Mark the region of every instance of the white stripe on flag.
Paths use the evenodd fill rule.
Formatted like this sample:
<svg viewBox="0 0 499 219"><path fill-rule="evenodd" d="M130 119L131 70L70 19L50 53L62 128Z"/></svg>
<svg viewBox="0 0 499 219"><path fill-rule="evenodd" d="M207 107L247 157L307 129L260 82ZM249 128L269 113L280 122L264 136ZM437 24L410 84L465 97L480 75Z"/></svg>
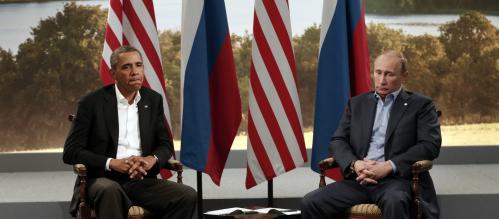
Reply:
<svg viewBox="0 0 499 219"><path fill-rule="evenodd" d="M322 26L320 36L320 38L319 55L326 35L333 18L335 11L337 3L337 0L324 0L323 3L323 7Z"/></svg>
<svg viewBox="0 0 499 219"><path fill-rule="evenodd" d="M256 10L259 21L266 40L271 49L273 55L278 66L280 72L293 102L294 107L301 121L301 113L299 100L298 93L291 68L287 58L278 37L267 13L262 2L256 1L261 8L261 10Z"/></svg>
<svg viewBox="0 0 499 219"><path fill-rule="evenodd" d="M254 178L254 180L257 184L261 182L266 181L266 178L264 173L261 167L258 163L259 162L248 162L248 167L252 174ZM254 151L250 141L248 140L247 154L248 160L253 160L257 161L257 157Z"/></svg>
<svg viewBox="0 0 499 219"><path fill-rule="evenodd" d="M203 11L204 5L204 0L182 0L182 15L181 30L182 34L181 39L181 81L180 88L181 92L180 107L181 107L180 112L180 121L183 122L183 107L184 99L183 95L185 78L185 73L193 45L194 41ZM182 124L180 124L180 130L182 130Z"/></svg>
<svg viewBox="0 0 499 219"><path fill-rule="evenodd" d="M263 61L257 46L256 47L256 42L253 42L253 48L254 52L252 57L256 72L269 103L271 105L271 109L276 118L280 128L289 151L295 164L295 165L303 163L303 159L300 152L298 143L297 138L294 133L289 120L287 116L283 105L279 97L278 92L275 87ZM251 111L253 116L255 114ZM257 106L255 108L259 110Z"/></svg>
<svg viewBox="0 0 499 219"><path fill-rule="evenodd" d="M282 173L285 171L283 166L282 159L279 155L277 148L265 121L259 107L253 92L250 88L249 99L249 110L250 110L254 125L258 135L252 137L259 138L273 167L273 171L277 173ZM248 140L248 144L251 142ZM250 145L247 146L250 147Z"/></svg>

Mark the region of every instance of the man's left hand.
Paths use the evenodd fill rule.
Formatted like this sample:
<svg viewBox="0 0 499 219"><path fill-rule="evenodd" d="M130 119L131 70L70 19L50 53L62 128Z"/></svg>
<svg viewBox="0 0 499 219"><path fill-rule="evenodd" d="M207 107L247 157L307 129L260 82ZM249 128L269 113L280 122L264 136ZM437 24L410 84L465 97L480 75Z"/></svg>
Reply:
<svg viewBox="0 0 499 219"><path fill-rule="evenodd" d="M365 170L363 170L361 175L356 179L359 183L363 185L368 184L377 184L377 181L385 177L393 171L393 169L389 161L386 161L382 162L372 162L368 164Z"/></svg>
<svg viewBox="0 0 499 219"><path fill-rule="evenodd" d="M157 160L154 156L140 157L142 156L133 156L128 159L131 164L129 171L130 178L134 179L138 178L142 179L144 177L143 176L147 175L147 171L148 171L156 164Z"/></svg>

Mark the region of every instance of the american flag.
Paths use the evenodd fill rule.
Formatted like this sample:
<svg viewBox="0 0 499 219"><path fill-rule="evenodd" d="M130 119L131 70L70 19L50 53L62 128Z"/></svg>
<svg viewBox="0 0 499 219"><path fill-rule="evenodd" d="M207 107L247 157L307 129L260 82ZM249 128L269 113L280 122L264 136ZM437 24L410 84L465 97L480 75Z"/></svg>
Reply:
<svg viewBox="0 0 499 219"><path fill-rule="evenodd" d="M138 49L142 54L144 65L145 81L144 85L154 90L162 95L163 101L164 114L167 121L168 134L171 138L171 121L169 109L165 91L165 83L162 68L160 48L156 24L154 8L152 0L110 0L103 52L100 64L100 76L104 85L115 83L110 74L110 56L113 51L123 45L129 45ZM165 179L171 176L170 171L162 170L161 174Z"/></svg>
<svg viewBox="0 0 499 219"><path fill-rule="evenodd" d="M247 164L246 188L251 188L257 184L270 179L293 169L306 162L307 158L302 129L302 120L297 85L297 77L293 50L291 42L291 28L288 2L284 0L255 0L255 8L253 30L254 38L252 44L252 59L250 75L249 106Z"/></svg>

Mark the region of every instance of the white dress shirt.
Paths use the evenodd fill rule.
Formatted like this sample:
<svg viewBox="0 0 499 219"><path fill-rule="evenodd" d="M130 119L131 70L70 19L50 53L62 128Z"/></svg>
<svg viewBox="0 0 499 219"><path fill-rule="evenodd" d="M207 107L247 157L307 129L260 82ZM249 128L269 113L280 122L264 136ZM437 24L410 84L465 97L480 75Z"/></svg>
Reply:
<svg viewBox="0 0 499 219"><path fill-rule="evenodd" d="M118 145L117 150L116 159L126 158L134 155L139 157L141 154L141 144L139 124L138 113L138 107L137 105L141 98L139 90L136 94L132 104L129 104L127 99L123 96L115 84L116 98L117 98L118 120L119 126ZM110 170L109 163L112 158L108 158L106 165L106 170Z"/></svg>

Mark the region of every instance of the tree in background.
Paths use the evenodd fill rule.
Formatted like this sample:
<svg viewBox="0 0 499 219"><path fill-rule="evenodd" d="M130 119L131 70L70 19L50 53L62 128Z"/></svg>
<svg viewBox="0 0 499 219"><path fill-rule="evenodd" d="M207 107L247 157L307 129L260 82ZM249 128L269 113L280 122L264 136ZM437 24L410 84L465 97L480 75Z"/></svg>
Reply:
<svg viewBox="0 0 499 219"><path fill-rule="evenodd" d="M304 34L300 36L295 36L293 39L294 52L295 52L296 69L298 77L298 83L303 123L304 128L313 127L315 99L317 70L319 50L320 32L321 31L320 26L314 24L313 26L306 28Z"/></svg>
<svg viewBox="0 0 499 219"><path fill-rule="evenodd" d="M406 40L406 36L402 32L402 30L395 30L387 27L383 24L379 24L369 23L366 30L368 38L369 56L371 63L370 69L373 69L373 63L376 57L384 51L388 49L402 51Z"/></svg>
<svg viewBox="0 0 499 219"><path fill-rule="evenodd" d="M2 72L0 75L0 102L2 103L2 107L0 107L0 128L2 128L0 132L0 139L3 139L3 143L4 141L12 139L12 137L16 135L16 129L2 129L5 127L9 127L16 119L16 117L12 117L11 114L12 106L16 106L14 100L12 97L12 93L19 89L16 87L17 75L17 66L14 57L10 51L6 51L0 48L0 68Z"/></svg>
<svg viewBox="0 0 499 219"><path fill-rule="evenodd" d="M497 47L499 43L497 34L497 30L485 16L476 11L469 11L461 15L457 21L445 24L440 27L441 34L440 38L445 48L448 58L452 61L456 61L459 57L465 53L469 54L474 61L479 58L485 50L491 47Z"/></svg>
<svg viewBox="0 0 499 219"><path fill-rule="evenodd" d="M440 27L441 34L440 40L444 46L447 55L451 63L450 70L443 79L442 95L441 102L444 107L451 117L452 122L460 123L469 122L485 122L497 118L497 109L499 105L499 101L497 98L497 91L499 88L498 71L499 55L498 57L499 45L499 38L498 31L485 16L475 11L469 11L461 15L457 21L448 23Z"/></svg>
<svg viewBox="0 0 499 219"><path fill-rule="evenodd" d="M406 42L406 44L402 51L408 61L409 79L405 85L409 90L414 90L418 92L435 98L438 97L441 91L442 81L440 80L449 70L449 62L446 55L443 44L439 40L438 38L430 35L423 35L421 36L409 36Z"/></svg>
<svg viewBox="0 0 499 219"><path fill-rule="evenodd" d="M19 50L15 60L17 65L12 81L14 89L8 86L0 88L0 93L5 94L14 104L10 104L2 118L8 118L9 122L1 127L0 135L2 140L2 148L13 147L20 149L26 149L61 146L68 130L69 124L66 118L68 113L75 113L77 100L83 95L98 87L100 83L98 73L99 61L102 48L105 20L105 13L97 7L78 6L73 2L65 5L63 11L59 12L54 16L40 21L39 25L32 29L32 36L19 46Z"/></svg>
<svg viewBox="0 0 499 219"><path fill-rule="evenodd" d="M78 6L74 3L68 3L61 12L40 22L32 31L32 36L19 46L18 55L13 54L0 48L0 100L4 106L0 108L0 151L42 148L62 146L65 137L70 125L65 118L68 113L75 113L77 101L84 95L101 86L98 73L106 16L106 12L96 7ZM444 112L443 124L490 122L497 122L499 118L499 99L496 91L499 90L499 32L484 16L477 12L466 12L456 21L441 26L441 36L437 37L428 35L416 36L406 35L400 30L391 29L382 24L369 24L367 28L368 42L371 64L379 53L387 49L393 49L403 51L409 62L410 79L406 85L409 90L413 90L432 97L436 100L437 107ZM313 120L317 62L320 32L319 25L313 25L305 30L304 34L292 37L295 55L304 128L311 129ZM159 37L167 92L174 129L174 135L178 140L180 123L180 32L168 30L160 33ZM239 132L246 133L249 82L248 77L250 68L252 35L246 32L243 36L231 35L232 44L242 103L243 119ZM408 4L417 1L404 1Z"/></svg>
<svg viewBox="0 0 499 219"><path fill-rule="evenodd" d="M170 30L159 33L159 39L162 63L163 63L163 73L165 78L166 86L166 97L168 100L172 123L172 133L175 139L178 139L180 135L180 62L181 58L180 49L181 42L180 44L181 35L180 31L175 31Z"/></svg>
<svg viewBox="0 0 499 219"><path fill-rule="evenodd" d="M239 130L237 132L246 134L248 119L247 113L248 111L248 106L249 98L248 100L249 88L249 77L251 61L251 49L253 36L246 31L243 36L239 36L235 34L231 35L231 42L233 50L234 57L234 61L236 68L236 72L238 80L239 90L241 98L242 112L243 114Z"/></svg>

